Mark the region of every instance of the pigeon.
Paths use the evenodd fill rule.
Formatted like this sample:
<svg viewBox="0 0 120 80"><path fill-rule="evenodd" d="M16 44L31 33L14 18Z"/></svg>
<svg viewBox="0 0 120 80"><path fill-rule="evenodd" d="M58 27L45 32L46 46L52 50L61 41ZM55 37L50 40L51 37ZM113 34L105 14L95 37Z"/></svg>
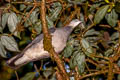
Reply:
<svg viewBox="0 0 120 80"><path fill-rule="evenodd" d="M49 58L50 57L50 53L47 52L49 51L45 51L43 47L44 46L43 44L44 34L41 34L39 35L29 44L27 46L22 52L11 58L7 61L7 65L12 68L15 69L17 69L26 64L30 62L40 60L45 58ZM52 37L52 45L56 53L61 53L64 49L66 46L67 41L69 36L75 27L82 23L83 22L77 19L72 20L67 26L66 26L59 28L53 28L49 29L50 34Z"/></svg>

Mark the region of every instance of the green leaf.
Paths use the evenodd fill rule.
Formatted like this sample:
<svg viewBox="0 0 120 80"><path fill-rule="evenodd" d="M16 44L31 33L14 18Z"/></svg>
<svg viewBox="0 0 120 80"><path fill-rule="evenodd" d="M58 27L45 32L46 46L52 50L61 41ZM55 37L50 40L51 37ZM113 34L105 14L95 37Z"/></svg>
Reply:
<svg viewBox="0 0 120 80"><path fill-rule="evenodd" d="M56 7L53 11L52 9L52 14L50 18L53 22L54 21L58 18L59 14L62 9L62 7L60 3L54 3L59 5L56 5L59 7Z"/></svg>
<svg viewBox="0 0 120 80"><path fill-rule="evenodd" d="M10 36L1 36L1 40L2 44L6 47L5 48L11 51L19 52L18 46L16 42L12 36L8 37Z"/></svg>
<svg viewBox="0 0 120 80"><path fill-rule="evenodd" d="M69 65L70 63L70 68L73 69L74 69L77 64L76 59L77 58L75 58L78 53L79 52L74 52L73 55L72 57L71 55L72 59L71 57L70 61Z"/></svg>
<svg viewBox="0 0 120 80"><path fill-rule="evenodd" d="M2 28L4 29L7 23L9 15L11 14L9 13L4 13L2 16Z"/></svg>
<svg viewBox="0 0 120 80"><path fill-rule="evenodd" d="M117 23L118 19L118 15L113 8L111 12L106 14L105 18L110 26L115 27Z"/></svg>
<svg viewBox="0 0 120 80"><path fill-rule="evenodd" d="M37 34L40 34L42 30L42 26L41 21L40 21L36 22L36 24L34 26L35 31L36 29Z"/></svg>
<svg viewBox="0 0 120 80"><path fill-rule="evenodd" d="M46 19L48 24L48 28L50 28L54 27L54 24L52 20L47 16L46 15Z"/></svg>
<svg viewBox="0 0 120 80"><path fill-rule="evenodd" d="M0 54L2 57L7 58L6 53L7 55L7 53L1 41L0 42Z"/></svg>
<svg viewBox="0 0 120 80"><path fill-rule="evenodd" d="M120 74L118 74L117 79L118 80L120 80Z"/></svg>
<svg viewBox="0 0 120 80"><path fill-rule="evenodd" d="M107 12L108 8L109 10L109 5L105 5L105 6L100 7L97 11L95 15L94 22L95 24L99 24L100 22L104 17Z"/></svg>
<svg viewBox="0 0 120 80"><path fill-rule="evenodd" d="M81 41L82 46L84 49L85 54L90 57L91 55L92 53L93 55L93 50L89 43L86 39L82 38Z"/></svg>
<svg viewBox="0 0 120 80"><path fill-rule="evenodd" d="M29 18L25 21L24 26L25 27L29 27L31 22Z"/></svg>
<svg viewBox="0 0 120 80"><path fill-rule="evenodd" d="M62 5L58 2L56 2L52 4L52 8L47 9L49 10L49 14L51 14L49 16L52 21L56 21L56 19L57 19L59 15L61 10L62 10Z"/></svg>
<svg viewBox="0 0 120 80"><path fill-rule="evenodd" d="M23 4L21 4L20 7L20 11L23 11L27 6Z"/></svg>
<svg viewBox="0 0 120 80"><path fill-rule="evenodd" d="M28 73L23 77L19 80L33 80L33 79L35 76L35 72L30 72Z"/></svg>
<svg viewBox="0 0 120 80"><path fill-rule="evenodd" d="M30 16L30 20L34 25L36 21L37 23L38 19L38 15L40 14L36 13L40 10L39 9L35 9L31 14Z"/></svg>
<svg viewBox="0 0 120 80"><path fill-rule="evenodd" d="M10 32L14 32L15 28L16 30L17 24L18 22L17 17L15 13L10 13L9 17L8 18L8 27L10 31Z"/></svg>
<svg viewBox="0 0 120 80"><path fill-rule="evenodd" d="M77 2L81 2L81 3L86 1L88 0L75 0L76 4Z"/></svg>
<svg viewBox="0 0 120 80"><path fill-rule="evenodd" d="M100 3L95 3L97 4L93 4L90 8L89 11L93 13L94 13L94 12L96 9L97 8L102 4Z"/></svg>
<svg viewBox="0 0 120 80"><path fill-rule="evenodd" d="M67 58L71 56L73 51L73 46L74 40L72 40L68 42L66 47L63 52L64 53L63 56Z"/></svg>
<svg viewBox="0 0 120 80"><path fill-rule="evenodd" d="M108 57L113 53L113 49L109 48L111 49L108 49L107 52L106 50L104 54L107 58Z"/></svg>
<svg viewBox="0 0 120 80"><path fill-rule="evenodd" d="M71 69L75 68L76 65L78 68L78 70L80 74L84 72L85 64L85 54L84 56L83 52L79 51L75 51L73 54L73 55L70 61L70 67Z"/></svg>
<svg viewBox="0 0 120 80"><path fill-rule="evenodd" d="M19 23L22 19L22 15L19 15L18 13L17 18L17 19Z"/></svg>
<svg viewBox="0 0 120 80"><path fill-rule="evenodd" d="M57 7L59 8L56 8L54 13L53 14L50 18L51 18L51 20L55 21L58 17L60 12L62 9L62 7Z"/></svg>
<svg viewBox="0 0 120 80"><path fill-rule="evenodd" d="M37 34L40 34L42 30L42 26L41 21L37 21L34 25L34 28L37 32ZM52 20L47 16L46 15L46 19L48 24L48 28L50 28L54 27L54 24Z"/></svg>
<svg viewBox="0 0 120 80"><path fill-rule="evenodd" d="M77 58L76 56L76 60L78 64L77 63L78 69L78 70L80 74L84 72L85 66L85 57L84 53L78 53Z"/></svg>
<svg viewBox="0 0 120 80"><path fill-rule="evenodd" d="M120 67L120 61L119 59L117 63L118 67Z"/></svg>
<svg viewBox="0 0 120 80"><path fill-rule="evenodd" d="M115 4L115 11L118 13L120 13L120 2L117 1Z"/></svg>
<svg viewBox="0 0 120 80"><path fill-rule="evenodd" d="M51 75L53 74L53 68L49 67L51 68L46 68L48 69L44 71L43 74L46 79Z"/></svg>
<svg viewBox="0 0 120 80"><path fill-rule="evenodd" d="M56 80L56 73L53 73L53 74L49 80Z"/></svg>
<svg viewBox="0 0 120 80"><path fill-rule="evenodd" d="M100 35L100 32L98 31L96 31L93 29L89 30L85 33L84 37L85 36L86 37L87 36Z"/></svg>
<svg viewBox="0 0 120 80"><path fill-rule="evenodd" d="M87 0L68 0L69 3L78 4L85 2Z"/></svg>
<svg viewBox="0 0 120 80"><path fill-rule="evenodd" d="M111 40L113 40L113 41L119 38L119 32L114 32L111 36Z"/></svg>
<svg viewBox="0 0 120 80"><path fill-rule="evenodd" d="M8 18L8 27L10 32L15 34L13 35L19 38L20 38L20 32L15 31L17 27L18 21L18 19L15 13L12 12L12 14L11 12Z"/></svg>
<svg viewBox="0 0 120 80"><path fill-rule="evenodd" d="M89 36L85 38L87 41L91 42L95 42L99 40L100 38L100 36Z"/></svg>
<svg viewBox="0 0 120 80"><path fill-rule="evenodd" d="M3 29L0 25L0 33L3 33Z"/></svg>

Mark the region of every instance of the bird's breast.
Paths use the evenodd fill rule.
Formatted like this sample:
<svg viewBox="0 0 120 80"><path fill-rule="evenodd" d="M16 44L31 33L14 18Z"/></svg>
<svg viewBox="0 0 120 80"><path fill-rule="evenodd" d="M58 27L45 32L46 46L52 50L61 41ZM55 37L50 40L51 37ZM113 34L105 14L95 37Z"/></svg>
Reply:
<svg viewBox="0 0 120 80"><path fill-rule="evenodd" d="M67 39L65 38L67 37L63 37L65 36L60 33L55 33L57 34L53 34L52 37L52 44L56 53L59 53L65 48Z"/></svg>

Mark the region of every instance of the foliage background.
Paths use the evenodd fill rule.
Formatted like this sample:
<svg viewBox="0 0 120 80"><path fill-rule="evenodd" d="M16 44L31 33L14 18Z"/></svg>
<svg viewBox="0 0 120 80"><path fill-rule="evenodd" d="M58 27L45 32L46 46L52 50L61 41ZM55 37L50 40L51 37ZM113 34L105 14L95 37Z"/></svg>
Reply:
<svg viewBox="0 0 120 80"><path fill-rule="evenodd" d="M68 24L71 20L75 18L79 19L84 22L83 23L83 24L78 26L72 33L68 40L67 45L63 52L60 54L60 58L64 61L65 65L65 67L69 75L71 80L80 80L78 79L87 80L120 80L120 59L119 61L120 53L120 47L119 45L120 41L119 37L120 19L119 13L120 15L120 1L118 0L63 0L46 0L46 18L48 25L49 28L54 27L59 28L57 27L62 27ZM56 63L51 61L50 59L40 60L41 61L32 62L22 67L16 71L8 67L7 66L5 62L11 57L17 54L24 49L26 45L30 43L38 34L42 33L42 27L40 17L40 1L42 0L10 0L1 0L0 7L0 61L1 59L0 68L0 79L5 80L14 80L18 79L23 80L55 80L55 76L57 71L58 71L56 67Z"/></svg>

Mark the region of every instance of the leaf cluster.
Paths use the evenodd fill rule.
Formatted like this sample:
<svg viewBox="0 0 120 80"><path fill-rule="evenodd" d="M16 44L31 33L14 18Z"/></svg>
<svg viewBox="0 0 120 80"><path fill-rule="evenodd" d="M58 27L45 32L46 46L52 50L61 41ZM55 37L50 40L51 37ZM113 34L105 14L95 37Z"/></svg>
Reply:
<svg viewBox="0 0 120 80"><path fill-rule="evenodd" d="M83 24L78 26L72 33L68 40L67 45L63 52L60 55L60 57L64 62L66 70L69 75L71 80L77 80L81 79L90 80L96 79L94 80L100 80L98 79L104 80L108 79L109 80L119 80L120 78L120 59L119 61L120 53L119 55L120 49L120 42L119 44L120 38L119 39L120 33L119 34L120 27L120 1L118 0L46 0L46 19L48 24L48 28L57 27L55 28L62 27L68 24L72 19L77 18L83 22ZM42 27L40 17L41 16L40 11L40 4L41 0L22 0L20 1L16 0L12 0L10 3L9 0L6 0L0 7L0 55L2 59L1 62L4 62L4 58L5 59L9 57L8 55L12 55L13 53L20 52L24 47L27 44L38 35L43 32L42 31ZM45 62L43 60L43 65L37 66L41 68L37 70L34 64L30 63L28 68L28 66L26 66L30 71L31 72L27 72L25 76L21 77L20 80L46 79L55 80L56 76L55 72L57 71L56 67L49 64L56 64L49 61ZM24 74L24 69L18 72L20 72ZM31 66L35 68L34 71L30 68ZM11 70L7 69L8 73ZM12 77L10 76L7 78L9 79ZM47 68L46 65L50 65ZM11 75L11 72L8 74ZM3 65L3 63L0 64Z"/></svg>

